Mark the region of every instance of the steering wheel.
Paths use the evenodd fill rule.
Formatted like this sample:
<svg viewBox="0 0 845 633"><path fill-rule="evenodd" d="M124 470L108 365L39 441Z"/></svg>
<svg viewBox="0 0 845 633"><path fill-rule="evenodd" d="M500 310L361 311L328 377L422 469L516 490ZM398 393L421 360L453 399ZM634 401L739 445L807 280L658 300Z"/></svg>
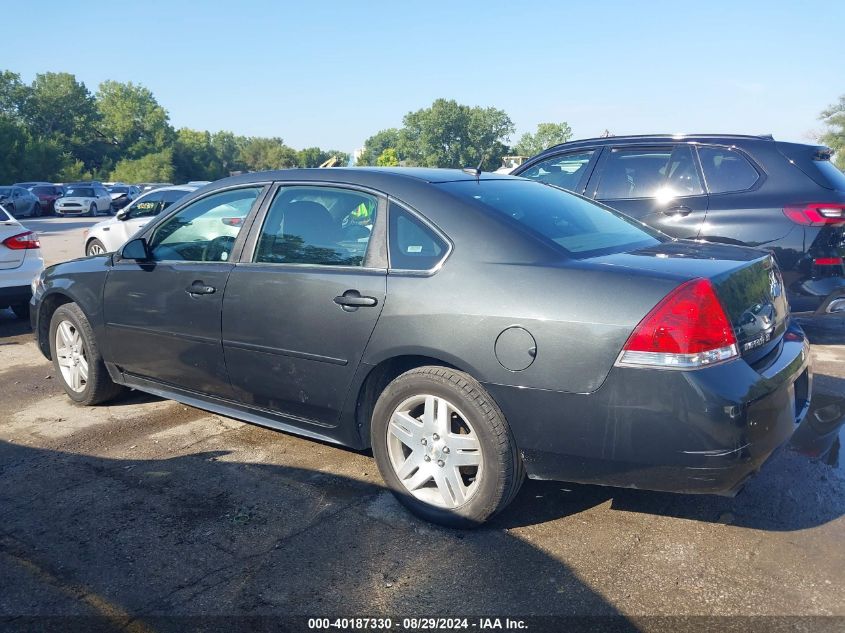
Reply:
<svg viewBox="0 0 845 633"><path fill-rule="evenodd" d="M235 237L226 235L219 236L210 241L203 250L202 257L202 261L227 261L235 241Z"/></svg>

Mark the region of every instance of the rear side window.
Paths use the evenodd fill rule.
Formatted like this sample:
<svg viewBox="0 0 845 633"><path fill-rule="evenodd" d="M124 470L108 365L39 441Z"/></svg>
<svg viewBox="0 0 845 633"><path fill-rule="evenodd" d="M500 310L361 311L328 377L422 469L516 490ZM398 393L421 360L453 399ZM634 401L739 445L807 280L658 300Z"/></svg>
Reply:
<svg viewBox="0 0 845 633"><path fill-rule="evenodd" d="M160 211L166 209L176 202L180 200L190 193L189 191L179 190L167 190L163 192L161 200L162 203Z"/></svg>
<svg viewBox="0 0 845 633"><path fill-rule="evenodd" d="M425 271L434 268L441 260L446 252L448 247L445 241L432 230L407 211L393 202L390 206L389 241L390 267L396 269Z"/></svg>
<svg viewBox="0 0 845 633"><path fill-rule="evenodd" d="M841 171L833 164L828 160L815 160L813 162L816 168L831 185L835 190L845 192L845 174Z"/></svg>
<svg viewBox="0 0 845 633"><path fill-rule="evenodd" d="M555 188L523 180L482 180L478 182L465 180L441 184L442 188L459 197L476 201L494 213L500 214L534 233L540 238L557 246L570 256L584 258L656 245L661 241L656 234L630 218L577 196Z"/></svg>
<svg viewBox="0 0 845 633"><path fill-rule="evenodd" d="M602 200L648 198L668 198L689 196L702 194L703 190L690 146L684 144L673 147L655 148L614 148L604 166L595 198Z"/></svg>
<svg viewBox="0 0 845 633"><path fill-rule="evenodd" d="M570 190L575 190L588 169L589 163L595 150L582 151L559 154L534 165L519 175L523 177L553 185Z"/></svg>
<svg viewBox="0 0 845 633"><path fill-rule="evenodd" d="M698 147L699 156L708 191L715 194L722 193L743 191L752 187L759 178L758 172L743 155L736 151L727 148L711 147Z"/></svg>

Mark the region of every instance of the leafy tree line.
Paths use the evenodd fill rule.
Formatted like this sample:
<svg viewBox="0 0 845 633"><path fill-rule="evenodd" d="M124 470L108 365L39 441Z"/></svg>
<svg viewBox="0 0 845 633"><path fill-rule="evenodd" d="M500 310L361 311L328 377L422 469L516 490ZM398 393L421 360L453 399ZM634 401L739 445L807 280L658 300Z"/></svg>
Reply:
<svg viewBox="0 0 845 633"><path fill-rule="evenodd" d="M334 155L343 165L349 161L348 154L316 147L297 150L285 145L281 138L245 137L225 131L213 133L186 128L174 129L167 113L149 89L137 84L105 80L93 94L70 73L46 73L37 75L31 84L24 84L17 73L1 71L0 79L0 183L28 180L66 181L86 179L117 180L132 182L159 181L215 180L235 171L253 171L289 167L316 167Z"/></svg>
<svg viewBox="0 0 845 633"><path fill-rule="evenodd" d="M541 123L535 134L525 133L512 148L507 145L510 136L515 130L514 124L504 111L494 108L472 107L460 104L453 100L437 99L431 106L405 115L402 128L385 129L368 138L357 164L364 165L405 165L460 168L480 166L487 171L501 166L501 158L511 153L531 156L553 145L569 140L573 132L567 123Z"/></svg>
<svg viewBox="0 0 845 633"><path fill-rule="evenodd" d="M841 95L839 99L838 103L830 106L821 113L820 117L827 127L826 133L822 135L820 141L834 150L836 154L834 160L835 163L840 170L845 171L845 95Z"/></svg>

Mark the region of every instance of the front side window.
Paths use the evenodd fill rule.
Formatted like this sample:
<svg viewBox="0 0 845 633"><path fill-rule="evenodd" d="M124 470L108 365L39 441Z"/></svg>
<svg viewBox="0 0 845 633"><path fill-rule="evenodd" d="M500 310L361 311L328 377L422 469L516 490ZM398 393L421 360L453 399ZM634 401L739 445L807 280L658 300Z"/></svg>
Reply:
<svg viewBox="0 0 845 633"><path fill-rule="evenodd" d="M193 202L163 221L156 229L150 240L150 251L154 260L163 261L219 262L228 260L237 237L246 217L261 192L262 187L246 188L219 192Z"/></svg>
<svg viewBox="0 0 845 633"><path fill-rule="evenodd" d="M653 198L669 200L675 197L682 197L702 194L703 190L690 146L684 144L673 147L657 148L613 148L604 166L595 198L602 200L646 198Z"/></svg>
<svg viewBox="0 0 845 633"><path fill-rule="evenodd" d="M264 263L307 264L364 267L369 242L377 215L378 201L376 197L359 191L328 187L302 186L281 187L267 214L259 239L254 261Z"/></svg>
<svg viewBox="0 0 845 633"><path fill-rule="evenodd" d="M754 185L759 177L757 170L738 152L725 148L703 146L698 148L698 152L709 193L721 193L743 191L748 189Z"/></svg>
<svg viewBox="0 0 845 633"><path fill-rule="evenodd" d="M574 191L587 171L591 159L595 150L587 150L558 155L535 164L519 175L523 177L528 178Z"/></svg>
<svg viewBox="0 0 845 633"><path fill-rule="evenodd" d="M394 269L426 271L435 267L443 257L448 247L447 243L431 229L420 221L414 215L392 202L390 207L389 242L390 267Z"/></svg>
<svg viewBox="0 0 845 633"><path fill-rule="evenodd" d="M652 246L661 242L659 234L652 232L630 218L570 193L534 182L515 180L482 180L478 182L465 180L446 183L439 186L460 198L477 202L489 211L504 216L510 221L528 229L545 242L553 244L569 256L582 258Z"/></svg>
<svg viewBox="0 0 845 633"><path fill-rule="evenodd" d="M127 209L129 216L133 218L154 217L161 211L162 194L158 192L154 192L132 203Z"/></svg>

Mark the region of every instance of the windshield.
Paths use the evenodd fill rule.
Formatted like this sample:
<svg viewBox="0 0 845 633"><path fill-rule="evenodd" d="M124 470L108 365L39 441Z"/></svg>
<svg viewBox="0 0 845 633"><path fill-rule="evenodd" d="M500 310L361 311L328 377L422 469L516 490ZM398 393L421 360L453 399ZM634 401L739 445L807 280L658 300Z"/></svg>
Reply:
<svg viewBox="0 0 845 633"><path fill-rule="evenodd" d="M11 195L11 188L9 187L0 187L0 196L7 196Z"/></svg>
<svg viewBox="0 0 845 633"><path fill-rule="evenodd" d="M71 188L67 190L66 197L95 197L93 189L89 188Z"/></svg>
<svg viewBox="0 0 845 633"><path fill-rule="evenodd" d="M34 194L49 195L53 195L55 192L54 188L49 186L37 186L30 189Z"/></svg>
<svg viewBox="0 0 845 633"><path fill-rule="evenodd" d="M127 193L129 192L129 188L125 186L112 186L109 190L110 193Z"/></svg>
<svg viewBox="0 0 845 633"><path fill-rule="evenodd" d="M471 199L527 228L545 240L550 241L573 257L584 258L656 245L666 238L628 217L552 186L521 180L467 180L443 183L439 186L457 197Z"/></svg>

